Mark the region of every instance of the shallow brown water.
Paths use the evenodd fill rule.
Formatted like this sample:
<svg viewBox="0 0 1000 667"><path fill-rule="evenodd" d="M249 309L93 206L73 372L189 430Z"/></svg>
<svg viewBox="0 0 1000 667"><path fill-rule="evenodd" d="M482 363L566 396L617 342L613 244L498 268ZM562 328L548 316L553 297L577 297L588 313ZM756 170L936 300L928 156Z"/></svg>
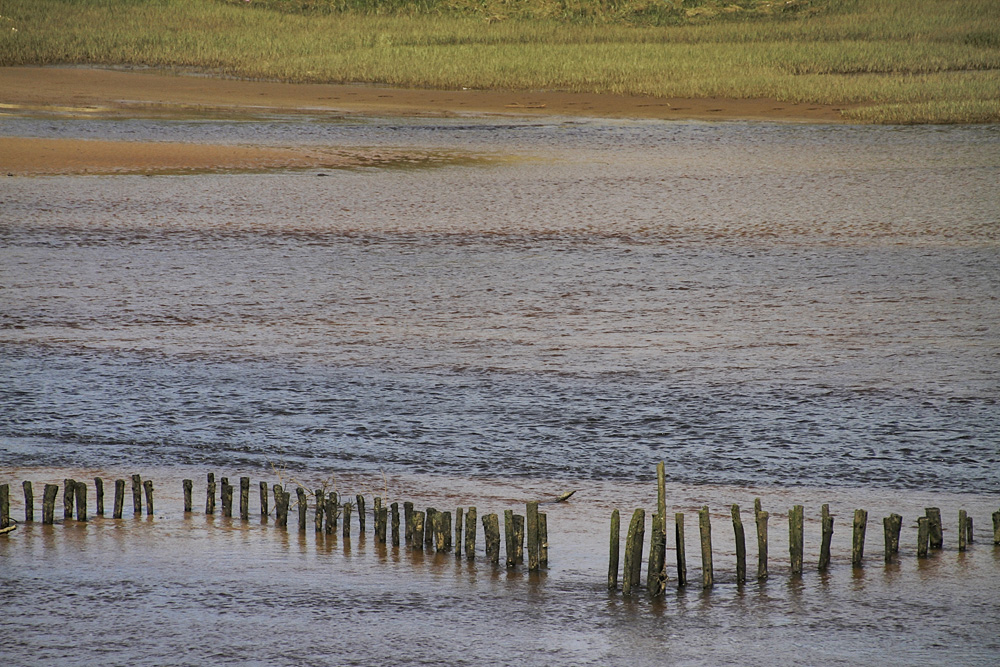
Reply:
<svg viewBox="0 0 1000 667"><path fill-rule="evenodd" d="M157 517L22 527L0 544L8 618L0 624L0 650L12 663L525 664L990 664L996 652L998 551L990 545L990 513L1000 507L998 288L1000 284L1000 135L995 128L867 128L752 124L364 120L332 123L298 117L261 122L5 120L4 134L393 150L437 157L418 166L262 174L16 178L0 180L0 464L19 513L20 482L123 477L137 471L157 482ZM347 494L386 489L393 500L494 511L576 487L572 502L550 506L552 567L540 577L379 548L370 539L334 540L180 512L180 479L192 476L201 495L205 473L276 481L277 471L314 489L333 477ZM665 604L623 600L604 591L609 512L654 505L653 465L669 464L668 510L688 513L690 580L698 581L696 509L712 508L718 585L710 592L672 587ZM735 586L729 503L749 509L758 495L772 514L772 580ZM784 514L796 503L806 505L808 571L800 580L788 577ZM923 562L915 558L915 518L929 505L943 508L947 550ZM879 520L892 511L904 515L903 556L897 566L883 567ZM837 515L834 568L826 576L815 573L821 503ZM852 572L848 524L858 507L870 510L866 568ZM959 555L954 530L959 508L976 520L975 547Z"/></svg>

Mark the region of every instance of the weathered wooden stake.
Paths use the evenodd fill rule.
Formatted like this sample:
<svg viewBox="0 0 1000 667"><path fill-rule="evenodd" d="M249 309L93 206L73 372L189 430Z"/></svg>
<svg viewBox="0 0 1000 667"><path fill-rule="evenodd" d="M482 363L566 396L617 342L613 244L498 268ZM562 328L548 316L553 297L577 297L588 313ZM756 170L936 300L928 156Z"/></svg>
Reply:
<svg viewBox="0 0 1000 667"><path fill-rule="evenodd" d="M992 514L993 525L994 533L994 537L993 541L994 545L1000 545L1000 509Z"/></svg>
<svg viewBox="0 0 1000 667"><path fill-rule="evenodd" d="M930 520L927 516L918 518L917 553L918 558L926 558L928 554L930 527Z"/></svg>
<svg viewBox="0 0 1000 667"><path fill-rule="evenodd" d="M462 534L464 517L463 508L458 506L455 511L455 523L454 548L456 557L460 557L462 549Z"/></svg>
<svg viewBox="0 0 1000 667"><path fill-rule="evenodd" d="M540 565L539 546L538 519L538 501L531 501L526 504L526 519L528 562L528 567L529 571L534 571L538 570Z"/></svg>
<svg viewBox="0 0 1000 667"><path fill-rule="evenodd" d="M350 525L351 523L352 503L343 503L343 517L342 536L346 539L350 539L351 528Z"/></svg>
<svg viewBox="0 0 1000 667"><path fill-rule="evenodd" d="M411 509L410 522L410 527L411 547L416 550L424 550L425 512Z"/></svg>
<svg viewBox="0 0 1000 667"><path fill-rule="evenodd" d="M684 524L684 514L679 512L675 514L675 538L677 569L678 586L683 587L687 585L686 558L685 547Z"/></svg>
<svg viewBox="0 0 1000 667"><path fill-rule="evenodd" d="M243 521L249 521L249 499L251 479L247 476L240 476L240 519Z"/></svg>
<svg viewBox="0 0 1000 667"><path fill-rule="evenodd" d="M437 510L432 507L427 507L424 513L424 550L429 552L434 550L435 544L435 525Z"/></svg>
<svg viewBox="0 0 1000 667"><path fill-rule="evenodd" d="M892 527L892 532L890 542L891 551L894 555L899 553L899 541L902 523L902 516L893 512L890 516Z"/></svg>
<svg viewBox="0 0 1000 667"><path fill-rule="evenodd" d="M153 490L153 483L150 479L143 482L143 487L145 492L147 516L154 516Z"/></svg>
<svg viewBox="0 0 1000 667"><path fill-rule="evenodd" d="M391 515L391 536L392 546L396 547L400 546L400 515L398 502L394 502L390 505Z"/></svg>
<svg viewBox="0 0 1000 667"><path fill-rule="evenodd" d="M504 510L504 538L506 561L506 567L511 568L515 567L514 546L513 510Z"/></svg>
<svg viewBox="0 0 1000 667"><path fill-rule="evenodd" d="M189 479L182 480L184 499L184 513L191 513L193 504L193 480Z"/></svg>
<svg viewBox="0 0 1000 667"><path fill-rule="evenodd" d="M608 589L616 592L618 583L618 576L620 557L620 513L618 509L612 511L610 530L608 584Z"/></svg>
<svg viewBox="0 0 1000 667"><path fill-rule="evenodd" d="M862 567L863 561L864 546L867 523L867 511L859 509L855 511L852 550L852 565L856 568Z"/></svg>
<svg viewBox="0 0 1000 667"><path fill-rule="evenodd" d="M296 488L298 515L299 532L305 532L307 525L307 492L300 486Z"/></svg>
<svg viewBox="0 0 1000 667"><path fill-rule="evenodd" d="M206 505L205 514L214 514L216 505L216 482L214 473L207 473L206 500Z"/></svg>
<svg viewBox="0 0 1000 667"><path fill-rule="evenodd" d="M266 520L269 514L269 495L268 486L266 481L259 481L259 493L260 509L262 522Z"/></svg>
<svg viewBox="0 0 1000 667"><path fill-rule="evenodd" d="M940 509L935 507L931 508L925 508L925 513L929 520L929 547L932 549L943 549L943 528Z"/></svg>
<svg viewBox="0 0 1000 667"><path fill-rule="evenodd" d="M768 578L768 526L769 512L761 510L757 512L755 521L757 533L758 553L758 559L757 578L760 580Z"/></svg>
<svg viewBox="0 0 1000 667"><path fill-rule="evenodd" d="M482 520L484 531L485 546L487 559L495 566L499 566L500 544L500 534L499 519L497 514L491 513L483 517Z"/></svg>
<svg viewBox="0 0 1000 667"><path fill-rule="evenodd" d="M433 551L438 552L444 551L444 529L443 512L435 512L432 519L433 541Z"/></svg>
<svg viewBox="0 0 1000 667"><path fill-rule="evenodd" d="M467 560L471 560L475 559L477 531L477 511L476 507L469 507L465 516L465 552Z"/></svg>
<svg viewBox="0 0 1000 667"><path fill-rule="evenodd" d="M366 523L365 500L362 494L357 494L356 498L359 526L359 533L366 533Z"/></svg>
<svg viewBox="0 0 1000 667"><path fill-rule="evenodd" d="M539 564L540 568L546 569L548 566L548 546L547 513L538 513Z"/></svg>
<svg viewBox="0 0 1000 667"><path fill-rule="evenodd" d="M436 536L436 547L438 552L447 552L451 550L452 530L452 516L450 511L438 512L435 518L438 528L438 533Z"/></svg>
<svg viewBox="0 0 1000 667"><path fill-rule="evenodd" d="M733 504L731 508L736 545L736 558L737 584L745 583L746 579L746 551L745 532L740 513L740 509L738 504Z"/></svg>
<svg viewBox="0 0 1000 667"><path fill-rule="evenodd" d="M409 501L405 501L403 505L404 511L404 539L406 544L410 543L412 539L412 525L413 503Z"/></svg>
<svg viewBox="0 0 1000 667"><path fill-rule="evenodd" d="M0 529L5 528L11 525L10 514L9 484L0 484Z"/></svg>
<svg viewBox="0 0 1000 667"><path fill-rule="evenodd" d="M104 492L103 479L99 477L95 477L94 481L95 483L96 511L96 515L103 516L105 513Z"/></svg>
<svg viewBox="0 0 1000 667"><path fill-rule="evenodd" d="M88 518L87 515L87 506L86 502L87 494L87 488L84 482L76 482L74 492L76 508L77 521L86 522Z"/></svg>
<svg viewBox="0 0 1000 667"><path fill-rule="evenodd" d="M641 570L645 525L645 510L639 508L634 511L626 537L623 577L623 594L631 595L634 589L638 589L641 579Z"/></svg>
<svg viewBox="0 0 1000 667"><path fill-rule="evenodd" d="M834 519L830 513L828 504L822 505L822 535L818 569L825 572L829 567L831 555L830 553L833 531Z"/></svg>
<svg viewBox="0 0 1000 667"><path fill-rule="evenodd" d="M24 506L25 508L25 523L33 522L34 508L34 502L32 484L30 481L25 480L22 484L25 502Z"/></svg>
<svg viewBox="0 0 1000 667"><path fill-rule="evenodd" d="M386 544L387 540L388 508L381 505L378 509L378 513L376 519L376 541L381 544Z"/></svg>
<svg viewBox="0 0 1000 667"><path fill-rule="evenodd" d="M967 542L971 545L973 542L973 537L974 533L973 526L973 517L969 516L967 519Z"/></svg>
<svg viewBox="0 0 1000 667"><path fill-rule="evenodd" d="M224 477L221 480L221 495L222 513L224 517L231 518L233 514L232 509L233 505L234 487L229 483L228 478Z"/></svg>
<svg viewBox="0 0 1000 667"><path fill-rule="evenodd" d="M330 492L326 498L326 521L325 534L330 535L335 534L338 526L339 500L337 492Z"/></svg>
<svg viewBox="0 0 1000 667"><path fill-rule="evenodd" d="M133 506L135 515L140 515L142 511L142 482L140 474L133 474L131 477L132 484Z"/></svg>
<svg viewBox="0 0 1000 667"><path fill-rule="evenodd" d="M124 500L126 483L124 479L117 479L115 483L115 495L113 511L113 519L121 519L123 515Z"/></svg>
<svg viewBox="0 0 1000 667"><path fill-rule="evenodd" d="M322 533L325 514L326 512L326 504L325 491L322 489L316 489L314 493L315 498L316 508L314 519L314 523L315 533Z"/></svg>
<svg viewBox="0 0 1000 667"><path fill-rule="evenodd" d="M959 512L958 539L958 551L965 551L967 547L967 514L966 510L962 509Z"/></svg>
<svg viewBox="0 0 1000 667"><path fill-rule="evenodd" d="M54 524L55 502L59 488L57 484L45 484L43 491L42 524Z"/></svg>
<svg viewBox="0 0 1000 667"><path fill-rule="evenodd" d="M290 495L285 493L282 487L278 484L273 484L272 490L275 501L276 519L276 526L283 528L287 528L287 515L289 507Z"/></svg>
<svg viewBox="0 0 1000 667"><path fill-rule="evenodd" d="M789 547L791 571L792 575L801 575L803 567L804 533L804 514L802 505L796 505L791 510L788 517L789 521Z"/></svg>
<svg viewBox="0 0 1000 667"><path fill-rule="evenodd" d="M63 498L64 520L72 518L74 507L75 480L66 478L63 484Z"/></svg>
<svg viewBox="0 0 1000 667"><path fill-rule="evenodd" d="M647 593L654 598L662 596L665 591L665 529L663 516L658 512L653 515L647 569Z"/></svg>
<svg viewBox="0 0 1000 667"><path fill-rule="evenodd" d="M711 588L714 584L714 574L711 537L711 529L709 511L708 506L704 506L699 512L699 524L701 541L702 563L702 576L704 588Z"/></svg>
<svg viewBox="0 0 1000 667"><path fill-rule="evenodd" d="M525 527L525 516L515 514L513 518L514 522L514 552L515 562L520 564L524 562L524 549Z"/></svg>

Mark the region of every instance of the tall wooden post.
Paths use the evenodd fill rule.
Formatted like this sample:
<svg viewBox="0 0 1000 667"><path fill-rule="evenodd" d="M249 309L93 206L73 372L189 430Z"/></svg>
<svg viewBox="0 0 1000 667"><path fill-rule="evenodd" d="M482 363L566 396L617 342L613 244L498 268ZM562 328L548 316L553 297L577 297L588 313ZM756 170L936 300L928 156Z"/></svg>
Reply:
<svg viewBox="0 0 1000 667"><path fill-rule="evenodd" d="M71 519L73 515L74 505L74 496L76 483L74 479L65 478L63 485L63 514L64 520Z"/></svg>
<svg viewBox="0 0 1000 667"><path fill-rule="evenodd" d="M740 509L738 504L733 504L731 508L736 545L736 561L737 583L741 584L746 582L746 553L745 532L740 513Z"/></svg>
<svg viewBox="0 0 1000 667"><path fill-rule="evenodd" d="M87 505L86 501L87 495L87 488L84 482L77 482L75 485L74 493L76 504L76 509L77 521L86 522L88 518L87 515Z"/></svg>
<svg viewBox="0 0 1000 667"><path fill-rule="evenodd" d="M608 580L608 589L613 591L617 590L619 565L620 559L620 513L618 509L612 511L610 530L610 542Z"/></svg>
<svg viewBox="0 0 1000 667"><path fill-rule="evenodd" d="M261 518L262 522L266 520L269 514L269 509L268 486L266 481L259 481L259 497Z"/></svg>
<svg viewBox="0 0 1000 667"><path fill-rule="evenodd" d="M505 544L506 568L513 568L515 564L514 531L513 518L513 510L504 510L504 538Z"/></svg>
<svg viewBox="0 0 1000 667"><path fill-rule="evenodd" d="M645 527L645 510L639 508L634 511L626 537L623 577L623 594L629 595L639 586L641 579L641 569Z"/></svg>
<svg viewBox="0 0 1000 667"><path fill-rule="evenodd" d="M928 554L930 527L930 519L926 516L918 517L917 554L918 558L926 558Z"/></svg>
<svg viewBox="0 0 1000 667"><path fill-rule="evenodd" d="M43 492L42 524L54 524L55 502L59 488L57 484L45 484Z"/></svg>
<svg viewBox="0 0 1000 667"><path fill-rule="evenodd" d="M832 539L834 519L830 513L828 504L822 505L822 534L821 545L818 569L825 572L829 567L830 561L830 551Z"/></svg>
<svg viewBox="0 0 1000 667"><path fill-rule="evenodd" d="M515 514L513 517L514 527L514 558L516 563L520 564L524 562L524 548L525 526L525 516Z"/></svg>
<svg viewBox="0 0 1000 667"><path fill-rule="evenodd" d="M791 570L792 575L801 575L803 566L804 536L804 518L802 505L795 505L789 513L789 547Z"/></svg>
<svg viewBox="0 0 1000 667"><path fill-rule="evenodd" d="M863 560L864 546L867 523L867 511L859 509L855 511L852 550L852 563L853 567L857 568L862 566Z"/></svg>
<svg viewBox="0 0 1000 667"><path fill-rule="evenodd" d="M344 539L350 539L351 528L350 530L352 505L348 502L343 504L342 508L343 514L343 518L342 535Z"/></svg>
<svg viewBox="0 0 1000 667"><path fill-rule="evenodd" d="M95 487L96 509L96 516L104 516L105 512L104 495L103 479L99 477L94 477Z"/></svg>
<svg viewBox="0 0 1000 667"><path fill-rule="evenodd" d="M184 513L191 513L193 504L193 480L189 479L182 480L184 500Z"/></svg>
<svg viewBox="0 0 1000 667"><path fill-rule="evenodd" d="M153 491L153 483L150 479L143 482L143 487L145 492L146 504L146 512L147 516L154 516Z"/></svg>
<svg viewBox="0 0 1000 667"><path fill-rule="evenodd" d="M25 502L24 506L25 510L25 523L33 522L34 510L34 502L32 484L30 481L25 480L22 484Z"/></svg>
<svg viewBox="0 0 1000 667"><path fill-rule="evenodd" d="M305 490L299 485L296 489L298 516L298 524L300 532L305 532L307 525L307 513L308 509L307 504L307 495Z"/></svg>
<svg viewBox="0 0 1000 667"><path fill-rule="evenodd" d="M527 544L529 571L533 571L538 570L540 561L539 552L538 506L538 501L531 501L526 504L527 534Z"/></svg>
<svg viewBox="0 0 1000 667"><path fill-rule="evenodd" d="M687 582L684 525L684 514L678 511L675 515L675 538L677 569L678 583L678 587L685 587Z"/></svg>
<svg viewBox="0 0 1000 667"><path fill-rule="evenodd" d="M206 515L210 514L214 514L216 505L216 482L214 473L207 473L206 498L206 507L205 511Z"/></svg>
<svg viewBox="0 0 1000 667"><path fill-rule="evenodd" d="M251 479L247 476L240 476L240 519L243 521L249 521L249 496Z"/></svg>
<svg viewBox="0 0 1000 667"><path fill-rule="evenodd" d="M699 512L699 523L701 542L703 588L711 588L714 584L714 573L712 552L711 529L709 511L708 506L704 506Z"/></svg>
<svg viewBox="0 0 1000 667"><path fill-rule="evenodd" d="M761 510L756 513L755 519L757 536L758 552L758 559L757 578L760 580L767 579L769 575L768 570L768 526L769 512Z"/></svg>
<svg viewBox="0 0 1000 667"><path fill-rule="evenodd" d="M475 559L477 531L477 511L476 507L469 507L466 513L465 542L465 552L467 561Z"/></svg>
<svg viewBox="0 0 1000 667"><path fill-rule="evenodd" d="M135 515L140 515L142 511L142 482L140 474L133 474L131 477L132 484L133 506Z"/></svg>
<svg viewBox="0 0 1000 667"><path fill-rule="evenodd" d="M396 547L400 546L400 519L399 506L398 502L394 502L390 505L391 523L391 540L392 546Z"/></svg>
<svg viewBox="0 0 1000 667"><path fill-rule="evenodd" d="M115 482L115 494L113 512L113 519L121 519L123 515L125 488L126 484L124 479L117 479Z"/></svg>
<svg viewBox="0 0 1000 667"><path fill-rule="evenodd" d="M356 500L358 513L359 527L359 533L366 533L366 523L365 500L362 494L356 494Z"/></svg>

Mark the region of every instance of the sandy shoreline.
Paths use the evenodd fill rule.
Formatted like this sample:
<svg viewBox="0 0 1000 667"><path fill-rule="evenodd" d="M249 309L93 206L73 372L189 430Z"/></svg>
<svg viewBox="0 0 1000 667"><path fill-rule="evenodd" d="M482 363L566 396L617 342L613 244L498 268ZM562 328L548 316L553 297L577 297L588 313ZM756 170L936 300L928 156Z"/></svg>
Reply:
<svg viewBox="0 0 1000 667"><path fill-rule="evenodd" d="M129 71L83 68L0 67L0 115L55 114L81 117L177 116L206 114L259 115L299 113L346 115L384 115L449 117L468 115L568 116L651 119L764 120L799 122L841 122L839 107L782 103L771 100L671 99L556 92L518 92L471 90L449 91L401 89L367 85L305 84L248 81L179 75L156 71ZM173 144L0 137L0 174L115 173L210 169L265 169L287 167L332 167L350 163L350 158L310 150L178 143Z"/></svg>

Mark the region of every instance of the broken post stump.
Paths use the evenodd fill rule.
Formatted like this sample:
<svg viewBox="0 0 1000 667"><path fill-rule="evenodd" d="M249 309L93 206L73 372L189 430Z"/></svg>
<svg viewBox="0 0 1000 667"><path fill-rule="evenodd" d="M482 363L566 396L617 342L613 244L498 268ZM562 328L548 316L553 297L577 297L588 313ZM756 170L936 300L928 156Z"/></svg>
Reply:
<svg viewBox="0 0 1000 667"><path fill-rule="evenodd" d="M154 516L153 491L153 483L150 479L143 482L143 487L145 492L146 506L146 512L147 516Z"/></svg>
<svg viewBox="0 0 1000 667"><path fill-rule="evenodd" d="M54 524L55 502L59 488L57 484L45 484L43 491L42 524Z"/></svg>
<svg viewBox="0 0 1000 667"><path fill-rule="evenodd" d="M487 559L495 566L499 566L500 542L500 536L499 519L497 514L491 513L482 518Z"/></svg>
<svg viewBox="0 0 1000 667"><path fill-rule="evenodd" d="M943 549L943 528L940 508L932 507L930 508L925 508L925 514L929 520L929 548L934 549Z"/></svg>
<svg viewBox="0 0 1000 667"><path fill-rule="evenodd" d="M189 479L184 479L182 482L184 498L184 512L188 513L192 512L193 497L193 480Z"/></svg>
<svg viewBox="0 0 1000 667"><path fill-rule="evenodd" d="M634 589L638 588L641 578L641 568L645 526L645 510L639 508L634 511L627 533L626 538L623 577L623 594L631 595Z"/></svg>
<svg viewBox="0 0 1000 667"><path fill-rule="evenodd" d="M117 479L115 483L115 494L113 510L113 519L121 519L123 515L125 488L126 484L124 479Z"/></svg>
<svg viewBox="0 0 1000 667"><path fill-rule="evenodd" d="M74 507L75 480L66 478L63 484L63 516L64 520L72 518Z"/></svg>
<svg viewBox="0 0 1000 667"><path fill-rule="evenodd" d="M25 523L33 522L34 508L34 501L32 485L30 481L25 480L22 484L25 502L24 506L25 510Z"/></svg>
<svg viewBox="0 0 1000 667"><path fill-rule="evenodd" d="M392 546L396 547L400 546L400 515L398 502L394 502L390 505L391 521L391 538Z"/></svg>
<svg viewBox="0 0 1000 667"><path fill-rule="evenodd" d="M205 514L214 514L216 505L216 482L214 473L207 473L206 500L206 505Z"/></svg>
<svg viewBox="0 0 1000 667"><path fill-rule="evenodd" d="M928 554L930 527L930 518L924 516L918 518L917 551L918 558L926 558Z"/></svg>
<svg viewBox="0 0 1000 667"><path fill-rule="evenodd" d="M477 511L476 507L469 507L465 515L465 543L464 547L467 560L472 560L475 558L477 531Z"/></svg>
<svg viewBox="0 0 1000 667"><path fill-rule="evenodd" d="M322 489L316 489L314 492L316 507L314 522L315 533L323 533L323 528L324 518L327 510L326 505L325 491Z"/></svg>
<svg viewBox="0 0 1000 667"><path fill-rule="evenodd" d="M305 532L307 525L307 510L308 510L306 497L307 495L305 489L298 487L296 489L298 516L298 526L300 532Z"/></svg>
<svg viewBox="0 0 1000 667"><path fill-rule="evenodd" d="M424 550L425 512L417 510L411 510L410 523L410 527L411 547L416 550Z"/></svg>
<svg viewBox="0 0 1000 667"><path fill-rule="evenodd" d="M855 511L852 547L852 563L853 567L858 568L862 566L864 550L864 546L867 523L867 511L859 509Z"/></svg>
<svg viewBox="0 0 1000 667"><path fill-rule="evenodd" d="M803 566L804 534L804 526L803 505L796 505L789 511L789 548L791 571L792 575L801 575Z"/></svg>
<svg viewBox="0 0 1000 667"><path fill-rule="evenodd" d="M247 476L240 476L240 519L243 521L249 521L249 498L251 479Z"/></svg>
<svg viewBox="0 0 1000 667"><path fill-rule="evenodd" d="M76 482L74 490L74 494L76 505L76 513L77 521L86 522L88 518L86 501L87 495L87 488L84 482Z"/></svg>

